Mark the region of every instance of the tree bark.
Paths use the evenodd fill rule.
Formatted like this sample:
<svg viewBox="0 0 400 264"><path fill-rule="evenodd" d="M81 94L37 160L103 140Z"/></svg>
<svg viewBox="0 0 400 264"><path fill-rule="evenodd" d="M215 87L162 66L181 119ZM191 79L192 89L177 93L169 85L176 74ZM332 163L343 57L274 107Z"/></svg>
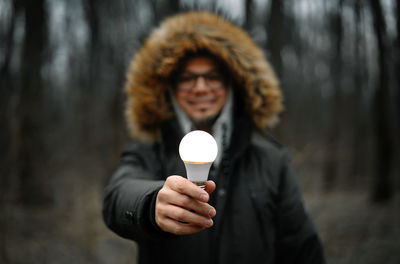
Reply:
<svg viewBox="0 0 400 264"><path fill-rule="evenodd" d="M283 69L281 53L282 49L283 41L283 20L285 15L283 11L284 7L283 1L279 0L272 0L268 13L266 23L266 36L267 34L266 51L267 49L266 55L279 79L282 80L283 76ZM282 121L271 133L279 140L283 141L286 136L286 132L288 127L288 122L285 121L285 111L281 115Z"/></svg>
<svg viewBox="0 0 400 264"><path fill-rule="evenodd" d="M17 159L17 142L18 138L16 133L17 124L15 116L16 98L17 94L15 81L13 79L12 72L10 68L10 64L15 45L14 41L15 31L15 25L21 10L21 2L16 0L12 2L12 8L8 27L4 39L5 45L3 50L5 57L0 69L0 123L2 124L0 128L0 173L1 177L0 192L0 235L0 262L6 263L10 262L7 252L8 237L5 235L8 227L8 218L4 216L8 214L6 205L11 201L15 199L15 188L16 168L18 168Z"/></svg>
<svg viewBox="0 0 400 264"><path fill-rule="evenodd" d="M358 185L364 173L363 167L365 158L365 128L366 130L364 117L362 113L362 106L361 102L362 100L363 88L365 84L363 80L365 75L365 42L362 37L364 33L362 26L363 21L361 10L361 0L356 0L354 4L354 21L355 31L354 54L354 59L356 66L354 74L354 82L355 86L352 100L353 102L352 121L354 125L353 128L353 138L352 157L351 161L349 185L353 188Z"/></svg>
<svg viewBox="0 0 400 264"><path fill-rule="evenodd" d="M338 6L336 11L332 18L332 33L334 37L334 49L332 61L332 75L334 87L334 96L331 108L331 114L327 142L324 170L324 191L330 191L335 187L337 180L337 171L339 164L339 156L338 149L341 124L340 125L341 117L342 95L341 84L342 72L341 68L342 60L342 43L343 31L342 12L343 0L338 0Z"/></svg>
<svg viewBox="0 0 400 264"><path fill-rule="evenodd" d="M15 114L15 97L17 96L16 85L14 81L10 67L11 58L14 51L15 43L14 44L15 27L16 21L21 9L21 1L13 1L13 2L10 20L4 40L5 44L4 51L5 56L0 71L0 123L4 124L0 129L0 175L9 175L10 171L8 170L16 166L10 166L11 163L15 162L15 133L12 131L15 127L15 118L13 118ZM7 178L6 176L0 190L3 190L0 195L4 195L7 187L8 176Z"/></svg>
<svg viewBox="0 0 400 264"><path fill-rule="evenodd" d="M382 7L379 0L370 0L370 5L373 16L373 23L378 45L378 81L374 96L373 109L373 113L374 131L376 139L376 159L377 163L376 167L375 178L372 191L372 199L377 202L383 202L388 200L392 197L391 176L392 169L393 151L392 145L394 142L391 135L392 123L390 108L389 72L389 68L387 63L388 43L386 29L386 24L384 19Z"/></svg>
<svg viewBox="0 0 400 264"><path fill-rule="evenodd" d="M253 4L253 0L246 0L245 3L245 20L244 25L243 27L248 31L250 31L252 26Z"/></svg>
<svg viewBox="0 0 400 264"><path fill-rule="evenodd" d="M90 31L89 62L89 83L88 92L90 95L92 90L94 92L96 80L96 76L99 72L100 62L101 43L102 44L100 36L100 26L101 15L99 11L101 8L102 3L100 3L95 0L87 0L85 4L85 12ZM84 102L85 104L88 102Z"/></svg>
<svg viewBox="0 0 400 264"><path fill-rule="evenodd" d="M400 68L400 1L396 1L396 7L395 12L396 18L396 22L397 38L395 39L393 47L394 51L394 58L395 58L393 74L396 76L395 85L396 87L400 87L400 74L397 73ZM395 89L395 106L396 106L394 110L398 113L400 113L400 89ZM397 118L396 123L397 125L395 129L396 133L395 135L399 135L400 133L400 114L396 114ZM397 151L395 155L399 160L400 154L400 141L399 137L396 137L397 141L396 149ZM400 167L399 164L400 162L394 162L395 164L397 163L397 171L400 171Z"/></svg>
<svg viewBox="0 0 400 264"><path fill-rule="evenodd" d="M45 4L45 0L24 0L25 24L25 35L22 60L21 65L21 86L19 91L20 99L18 108L20 127L19 125L20 145L19 151L20 177L20 201L26 204L41 205L51 202L45 187L46 182L45 175L42 175L45 161L45 148L43 132L43 128L46 124L46 116L43 110L43 98L44 94L43 81L41 74L42 67L45 55L45 49L47 34L47 26Z"/></svg>
<svg viewBox="0 0 400 264"><path fill-rule="evenodd" d="M283 31L284 7L283 1L279 0L272 0L267 23L267 49L269 52L270 56L269 56L276 73L280 77L282 77L282 60L281 53L283 42Z"/></svg>
<svg viewBox="0 0 400 264"><path fill-rule="evenodd" d="M155 0L151 0L150 3L152 7L153 10L154 22L153 21L154 26L158 26L158 25L163 18L170 16L179 12L180 10L180 0L161 1Z"/></svg>

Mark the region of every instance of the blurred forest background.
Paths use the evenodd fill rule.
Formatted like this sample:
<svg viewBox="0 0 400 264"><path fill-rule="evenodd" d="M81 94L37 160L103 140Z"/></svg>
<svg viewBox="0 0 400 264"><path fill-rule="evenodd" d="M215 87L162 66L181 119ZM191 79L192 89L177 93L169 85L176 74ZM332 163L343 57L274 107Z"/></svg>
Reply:
<svg viewBox="0 0 400 264"><path fill-rule="evenodd" d="M115 0L111 1L77 0L0 0L0 263L136 263L136 243L119 238L106 228L101 219L101 191L118 161L120 152L129 141L123 117L125 71L131 58L149 33L166 16L188 10L210 10L223 15L234 23L245 28L262 48L281 79L286 108L281 124L271 133L288 148L299 175L308 208L320 232L325 248L328 263L377 263L400 264L400 164L399 160L400 110L400 3L395 0L285 0L222 0L218 1L206 0Z"/></svg>

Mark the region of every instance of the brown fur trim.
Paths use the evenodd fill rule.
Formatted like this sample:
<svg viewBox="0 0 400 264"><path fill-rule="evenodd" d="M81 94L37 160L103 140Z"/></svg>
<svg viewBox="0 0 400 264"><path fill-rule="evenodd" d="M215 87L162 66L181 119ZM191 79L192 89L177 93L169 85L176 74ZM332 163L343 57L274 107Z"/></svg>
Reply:
<svg viewBox="0 0 400 264"><path fill-rule="evenodd" d="M278 81L262 50L255 44L245 31L214 14L206 12L191 12L171 17L164 21L148 38L141 49L137 52L132 61L127 74L127 82L125 88L128 99L126 109L127 122L131 130L131 135L136 138L143 137L154 139L159 135L160 123L174 115L172 109L166 97L166 92L170 84L170 76L185 53L206 50L220 58L230 69L234 76L236 83L245 95L244 101L246 105L246 109L258 128L264 129L268 126L273 126L278 120L277 115L283 109L282 102L282 96Z"/></svg>

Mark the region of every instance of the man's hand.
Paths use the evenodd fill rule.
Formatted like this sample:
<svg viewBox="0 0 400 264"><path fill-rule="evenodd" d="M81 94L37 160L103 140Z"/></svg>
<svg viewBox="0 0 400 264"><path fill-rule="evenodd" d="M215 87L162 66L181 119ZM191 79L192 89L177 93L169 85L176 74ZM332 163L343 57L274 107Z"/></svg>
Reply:
<svg viewBox="0 0 400 264"><path fill-rule="evenodd" d="M213 181L207 181L205 190L203 190L185 178L178 176L169 176L164 185L157 195L155 210L155 220L159 227L164 231L179 235L190 234L196 233L213 225L212 217L216 215L215 209L207 203L209 199L209 195L215 190L216 186Z"/></svg>

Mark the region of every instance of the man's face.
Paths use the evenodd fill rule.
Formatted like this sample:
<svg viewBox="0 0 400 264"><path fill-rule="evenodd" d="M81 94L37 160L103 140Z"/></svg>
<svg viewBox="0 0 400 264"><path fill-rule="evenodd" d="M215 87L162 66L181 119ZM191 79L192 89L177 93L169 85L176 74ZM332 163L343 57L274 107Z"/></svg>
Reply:
<svg viewBox="0 0 400 264"><path fill-rule="evenodd" d="M224 82L224 78L213 59L206 57L195 57L188 60L182 71L177 78L175 95L179 105L189 117L195 122L201 122L210 119L219 114L225 103L227 98L227 89Z"/></svg>

